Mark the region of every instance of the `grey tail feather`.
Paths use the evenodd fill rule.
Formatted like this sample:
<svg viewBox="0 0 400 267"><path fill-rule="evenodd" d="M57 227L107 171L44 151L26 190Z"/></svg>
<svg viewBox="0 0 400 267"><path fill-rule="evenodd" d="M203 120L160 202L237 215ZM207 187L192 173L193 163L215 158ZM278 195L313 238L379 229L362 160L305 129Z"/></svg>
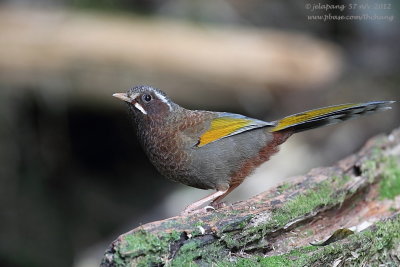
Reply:
<svg viewBox="0 0 400 267"><path fill-rule="evenodd" d="M330 125L360 117L361 116L374 113L380 111L390 110L392 107L388 106L396 102L397 101L375 101L373 102L361 103L353 107L347 108L340 110L328 113L294 125L287 127L294 130L295 133L300 132L311 129L325 126Z"/></svg>

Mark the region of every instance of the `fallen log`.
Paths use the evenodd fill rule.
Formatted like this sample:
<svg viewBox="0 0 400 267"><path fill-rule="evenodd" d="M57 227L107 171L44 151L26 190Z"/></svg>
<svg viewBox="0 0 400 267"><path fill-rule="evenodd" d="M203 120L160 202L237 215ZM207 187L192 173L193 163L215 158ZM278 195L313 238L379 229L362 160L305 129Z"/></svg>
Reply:
<svg viewBox="0 0 400 267"><path fill-rule="evenodd" d="M206 266L227 266L240 263L246 266L261 264L269 266L324 266L328 265L340 266L345 264L358 265L378 265L383 262L399 266L400 235L400 127L388 135L380 135L369 140L359 152L343 159L333 166L313 169L308 174L292 178L291 180L251 198L214 211L175 217L146 224L118 237L107 250L102 261L102 266L133 266L140 265L149 266L156 265L191 266L195 265Z"/></svg>

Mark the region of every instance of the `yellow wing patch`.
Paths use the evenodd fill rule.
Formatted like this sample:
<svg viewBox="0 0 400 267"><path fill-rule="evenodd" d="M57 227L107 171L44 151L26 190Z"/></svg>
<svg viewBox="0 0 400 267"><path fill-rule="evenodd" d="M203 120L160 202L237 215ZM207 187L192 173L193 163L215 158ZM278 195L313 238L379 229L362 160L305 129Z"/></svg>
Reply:
<svg viewBox="0 0 400 267"><path fill-rule="evenodd" d="M342 104L344 105L340 105L322 108L304 112L289 116L282 119L278 121L278 124L270 131L273 132L278 131L301 123L304 122L318 118L318 117L344 109L350 108L358 105L360 104Z"/></svg>
<svg viewBox="0 0 400 267"><path fill-rule="evenodd" d="M197 147L200 147L217 140L231 135L245 127L251 125L252 120L240 118L224 117L220 117L212 120L210 128L200 137Z"/></svg>

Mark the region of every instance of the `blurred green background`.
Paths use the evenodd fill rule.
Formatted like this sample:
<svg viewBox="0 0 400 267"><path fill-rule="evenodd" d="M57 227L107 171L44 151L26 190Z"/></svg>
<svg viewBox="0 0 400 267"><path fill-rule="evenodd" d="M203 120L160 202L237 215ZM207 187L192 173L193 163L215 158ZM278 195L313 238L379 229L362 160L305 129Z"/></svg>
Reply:
<svg viewBox="0 0 400 267"><path fill-rule="evenodd" d="M304 4L327 4L333 1L225 0L210 1L102 0L35 0L2 0L0 4L0 230L0 266L98 266L106 248L118 235L147 222L177 215L187 205L209 192L178 185L161 177L147 160L137 142L123 103L111 97L114 92L123 92L135 85L144 84L155 86L165 91L178 103L188 108L234 112L261 119L274 120L290 114L318 107L343 103L376 100L400 100L400 50L399 3L395 1L365 1L371 4L384 2L391 5L380 9L349 9L347 1L334 1L347 6L342 10L310 10ZM395 105L393 110L342 124L300 134L291 138L282 148L282 152L261 168L226 200L232 202L250 197L293 175L304 173L313 167L330 164L355 151L370 137L377 133L386 132L399 125L400 109ZM329 14L363 16L367 19L333 20L323 21L309 16Z"/></svg>

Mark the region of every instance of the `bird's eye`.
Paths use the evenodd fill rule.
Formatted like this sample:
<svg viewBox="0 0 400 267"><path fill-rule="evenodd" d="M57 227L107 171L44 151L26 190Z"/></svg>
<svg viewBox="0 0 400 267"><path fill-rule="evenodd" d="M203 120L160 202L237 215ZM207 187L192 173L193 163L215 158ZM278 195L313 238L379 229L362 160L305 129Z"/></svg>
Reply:
<svg viewBox="0 0 400 267"><path fill-rule="evenodd" d="M142 97L143 101L147 103L151 101L152 99L151 95L147 94L144 94Z"/></svg>

